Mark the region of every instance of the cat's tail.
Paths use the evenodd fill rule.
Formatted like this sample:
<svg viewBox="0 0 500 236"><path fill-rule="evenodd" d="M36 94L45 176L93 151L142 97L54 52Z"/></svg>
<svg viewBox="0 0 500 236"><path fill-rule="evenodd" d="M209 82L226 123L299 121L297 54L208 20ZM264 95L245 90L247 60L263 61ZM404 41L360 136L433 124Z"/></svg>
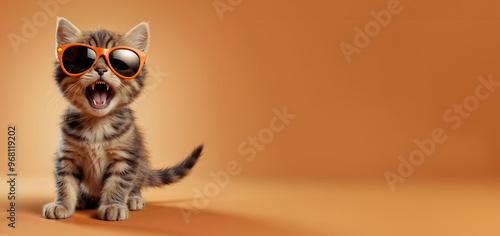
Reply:
<svg viewBox="0 0 500 236"><path fill-rule="evenodd" d="M203 145L200 145L194 149L191 154L182 161L174 166L168 168L157 170L150 170L148 175L145 180L144 187L157 187L168 184L174 183L180 180L188 174L191 169L195 164L202 153Z"/></svg>

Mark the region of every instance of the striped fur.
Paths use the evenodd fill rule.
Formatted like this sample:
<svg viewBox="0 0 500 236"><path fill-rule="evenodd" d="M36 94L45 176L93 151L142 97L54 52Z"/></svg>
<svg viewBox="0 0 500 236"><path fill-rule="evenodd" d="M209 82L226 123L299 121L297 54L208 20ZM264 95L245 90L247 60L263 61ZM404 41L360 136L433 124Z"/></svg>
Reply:
<svg viewBox="0 0 500 236"><path fill-rule="evenodd" d="M55 201L44 206L43 215L47 218L54 219L67 218L78 208L98 208L98 218L104 220L123 220L128 218L128 210L142 210L146 204L141 196L141 187L160 186L176 182L185 177L197 161L203 149L202 144L194 149L192 153L181 162L169 168L158 170L149 169L148 155L144 147L142 135L136 126L133 113L128 106L142 90L147 73L146 66L136 78L128 80L121 79L112 73L105 61L101 58L95 66L109 69L101 76L93 69L80 77L70 77L65 74L57 61L55 67L55 80L61 92L69 104L60 127L60 138L55 163L55 173L57 188L57 195ZM142 23L125 34L121 34L103 30L81 32L68 21L59 17L56 36L58 45L76 42L106 48L124 45L134 47L143 51L147 50L149 32L147 24ZM110 85L114 95L107 106L101 109L93 108L85 94L85 89L100 78Z"/></svg>

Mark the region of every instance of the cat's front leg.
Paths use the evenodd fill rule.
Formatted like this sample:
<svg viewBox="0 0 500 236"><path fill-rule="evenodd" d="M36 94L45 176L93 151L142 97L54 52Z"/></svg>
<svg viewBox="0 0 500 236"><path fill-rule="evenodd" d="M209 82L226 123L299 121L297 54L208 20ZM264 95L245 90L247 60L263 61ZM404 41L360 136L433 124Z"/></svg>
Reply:
<svg viewBox="0 0 500 236"><path fill-rule="evenodd" d="M137 160L132 160L122 158L124 159L114 159L114 162L107 166L104 178L104 184L101 196L100 205L98 209L98 218L102 220L117 221L128 219L129 211L127 204L127 199L132 189L132 183L135 177L137 168Z"/></svg>
<svg viewBox="0 0 500 236"><path fill-rule="evenodd" d="M55 163L55 172L57 187L57 195L54 202L46 204L43 208L43 216L49 219L61 219L68 218L74 212L76 205L79 192L82 175L81 169L75 164L75 160L68 156L58 156Z"/></svg>

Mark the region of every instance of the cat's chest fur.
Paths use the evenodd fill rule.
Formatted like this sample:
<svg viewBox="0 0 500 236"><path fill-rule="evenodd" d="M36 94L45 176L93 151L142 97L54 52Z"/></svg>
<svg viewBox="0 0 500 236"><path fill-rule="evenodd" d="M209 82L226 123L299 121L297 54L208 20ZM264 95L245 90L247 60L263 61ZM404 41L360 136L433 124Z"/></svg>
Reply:
<svg viewBox="0 0 500 236"><path fill-rule="evenodd" d="M102 180L104 176L107 167L111 162L112 158L106 150L106 147L101 146L97 145L88 145L84 150L85 155L81 157L83 157L81 163L83 173L82 178L82 183L88 192L94 195L98 194L102 190L103 184Z"/></svg>
<svg viewBox="0 0 500 236"><path fill-rule="evenodd" d="M123 154L124 150L133 145L134 129L133 119L130 116L118 115L101 118L89 120L81 116L75 116L75 119L64 122L62 129L62 134L66 141L63 147L68 148L78 154L73 157L82 170L82 177L81 182L85 191L93 195L98 195L101 191L103 187L103 180L107 167Z"/></svg>

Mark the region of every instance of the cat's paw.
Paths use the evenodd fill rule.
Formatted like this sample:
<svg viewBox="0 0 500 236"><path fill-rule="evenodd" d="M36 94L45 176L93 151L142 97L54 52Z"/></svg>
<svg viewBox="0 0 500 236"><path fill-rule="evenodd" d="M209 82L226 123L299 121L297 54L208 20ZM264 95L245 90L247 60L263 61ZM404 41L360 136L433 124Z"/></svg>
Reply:
<svg viewBox="0 0 500 236"><path fill-rule="evenodd" d="M99 207L98 210L98 218L102 220L115 221L119 221L127 219L129 214L129 211L127 207L123 205L114 204L112 205L104 205Z"/></svg>
<svg viewBox="0 0 500 236"><path fill-rule="evenodd" d="M141 198L143 197L137 196L129 196L128 201L128 206L129 210L135 211L140 210L142 210L145 206L145 201Z"/></svg>
<svg viewBox="0 0 500 236"><path fill-rule="evenodd" d="M71 212L65 207L59 204L55 203L47 203L43 208L43 216L49 219L63 219L68 218L71 214Z"/></svg>

